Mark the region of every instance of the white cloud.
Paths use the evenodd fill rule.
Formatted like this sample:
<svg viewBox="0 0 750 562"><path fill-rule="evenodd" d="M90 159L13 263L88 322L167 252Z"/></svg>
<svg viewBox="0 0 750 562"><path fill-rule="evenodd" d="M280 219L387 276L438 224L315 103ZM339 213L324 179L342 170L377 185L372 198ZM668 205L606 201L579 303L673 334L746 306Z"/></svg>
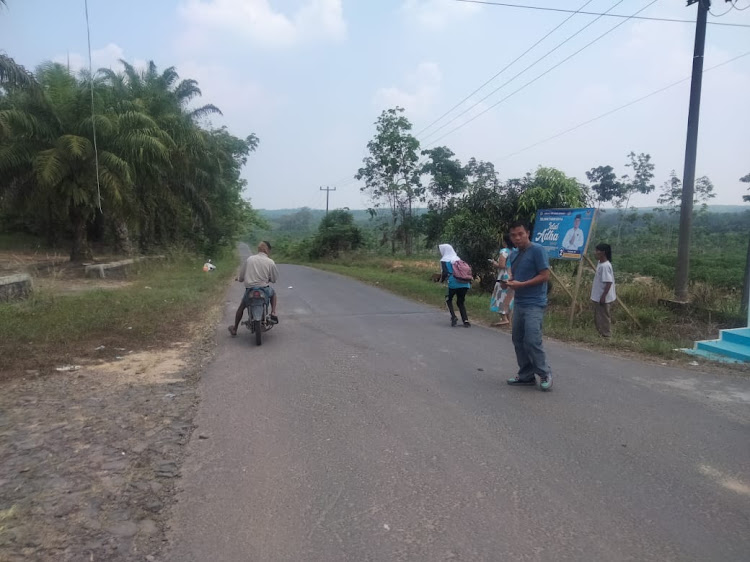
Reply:
<svg viewBox="0 0 750 562"><path fill-rule="evenodd" d="M118 62L121 60L127 60L131 64L137 68L144 68L148 65L146 61L138 59L128 60L123 50L121 47L114 43L109 43L104 48L92 50L92 65L95 72L100 68L110 68L117 71L122 70L122 65ZM88 69L89 65L88 54L70 53L65 55L58 55L53 58L53 62L68 65L73 72L77 72L83 69Z"/></svg>
<svg viewBox="0 0 750 562"><path fill-rule="evenodd" d="M343 17L342 0L305 0L304 4L291 14L286 14L273 8L269 0L187 0L180 5L179 13L189 26L182 38L182 46L203 48L221 38L214 34L228 32L264 48L287 48L302 43L324 40L343 40L346 35L346 23Z"/></svg>
<svg viewBox="0 0 750 562"><path fill-rule="evenodd" d="M269 125L275 118L284 100L266 91L255 81L235 72L230 68L214 64L204 65L190 61L181 63L176 67L182 79L196 79L202 92L202 97L194 101L192 105L199 106L210 103L218 107L225 117L216 116L210 118L217 125L224 123L229 124L234 133L243 136L253 132L260 134L258 128Z"/></svg>
<svg viewBox="0 0 750 562"><path fill-rule="evenodd" d="M405 108L411 116L419 117L428 114L431 110L440 88L442 81L442 74L437 63L424 62L417 67L416 71L407 77L406 81L407 87L405 89L394 86L379 89L374 96L374 104L380 109L398 106Z"/></svg>
<svg viewBox="0 0 750 562"><path fill-rule="evenodd" d="M420 25L432 30L440 30L453 23L459 18L464 18L473 15L481 9L480 5L467 3L457 2L454 0L404 0L401 9L409 18L415 21Z"/></svg>

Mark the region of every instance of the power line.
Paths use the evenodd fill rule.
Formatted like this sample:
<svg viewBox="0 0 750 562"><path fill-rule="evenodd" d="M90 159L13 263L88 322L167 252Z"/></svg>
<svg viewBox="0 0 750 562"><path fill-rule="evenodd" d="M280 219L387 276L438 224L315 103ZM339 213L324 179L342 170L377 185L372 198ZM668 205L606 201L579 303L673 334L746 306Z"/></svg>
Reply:
<svg viewBox="0 0 750 562"><path fill-rule="evenodd" d="M504 7L544 11L567 13L577 13L581 15L603 15L608 17L656 21L678 23L687 23L694 24L695 20L690 20L671 18L648 17L640 16L628 16L624 14L617 14L577 11L569 9L555 8L529 5L477 0L453 0L457 2ZM750 25L744 24L717 22L708 22L709 25L749 28ZM735 8L742 11L748 8L746 8Z"/></svg>
<svg viewBox="0 0 750 562"><path fill-rule="evenodd" d="M517 78L529 70L588 28L599 20L603 16L599 16L582 27L577 31L565 39L532 63L516 74L511 78L493 90L488 94L460 113L425 137L425 141L430 137L436 134L449 125L454 122L480 104L495 93L512 82ZM619 0L608 9L612 10L625 0Z"/></svg>
<svg viewBox="0 0 750 562"><path fill-rule="evenodd" d="M563 21L546 34L520 55L476 89L438 118L416 133L415 136L418 136L431 128L465 102L491 82L537 46L566 23L577 14L586 6L594 0L588 0L575 12L570 15Z"/></svg>
<svg viewBox="0 0 750 562"><path fill-rule="evenodd" d="M94 78L92 60L91 40L88 5L88 0L84 0L85 15L87 34L89 69L92 124L93 142L95 161L97 196L97 202L100 213L102 211L102 205L100 181L99 157L97 143L95 108L94 91Z"/></svg>
<svg viewBox="0 0 750 562"><path fill-rule="evenodd" d="M730 6L726 11L721 14L716 14L709 9L708 11L712 16L717 17L722 17L726 15L730 12L733 11L734 7L733 3L730 2Z"/></svg>
<svg viewBox="0 0 750 562"><path fill-rule="evenodd" d="M619 23L584 46L525 84L486 109L432 142L431 145L435 144L439 141L467 125L516 94L535 82L553 70L557 68L613 31L629 20L624 20ZM655 3L658 0L652 0L651 2L636 12L634 16L643 11Z"/></svg>
<svg viewBox="0 0 750 562"><path fill-rule="evenodd" d="M512 157L581 128L594 122L647 99L672 88L691 79L691 77L686 77L641 97L616 108L594 117L554 135L546 138L507 155L500 159L500 162ZM750 55L750 50L740 55L704 70L705 73L735 61L746 56Z"/></svg>

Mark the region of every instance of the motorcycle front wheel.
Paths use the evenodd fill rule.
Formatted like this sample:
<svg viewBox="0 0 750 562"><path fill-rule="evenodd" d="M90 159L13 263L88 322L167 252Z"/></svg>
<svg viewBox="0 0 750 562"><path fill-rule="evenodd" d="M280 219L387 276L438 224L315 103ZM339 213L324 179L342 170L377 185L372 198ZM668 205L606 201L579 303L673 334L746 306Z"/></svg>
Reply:
<svg viewBox="0 0 750 562"><path fill-rule="evenodd" d="M255 334L255 337L256 345L260 346L262 343L262 336L261 332L262 332L260 320L253 320L253 330Z"/></svg>

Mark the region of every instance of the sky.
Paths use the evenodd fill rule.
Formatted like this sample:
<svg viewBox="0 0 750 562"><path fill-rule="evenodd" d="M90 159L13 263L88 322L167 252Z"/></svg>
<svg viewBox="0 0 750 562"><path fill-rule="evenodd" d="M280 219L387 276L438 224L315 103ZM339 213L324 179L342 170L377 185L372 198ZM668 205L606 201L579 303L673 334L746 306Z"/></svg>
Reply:
<svg viewBox="0 0 750 562"><path fill-rule="evenodd" d="M120 69L119 58L141 67L152 59L161 70L174 65L181 78L197 79L204 96L195 104L213 103L224 112L206 125L227 126L237 137L255 133L261 141L242 173L248 183L245 195L257 209L326 208L326 193L319 188L330 185L330 208L366 208L371 204L354 177L366 154L379 114L388 107L403 106L423 149L446 145L465 163L472 157L494 163L502 180L521 176L541 166L553 166L585 183L587 169L611 164L619 175L625 174L628 152L651 154L657 191L674 169L681 178L683 172L690 80L551 140L541 142L691 75L697 6L678 0L506 0L511 3L596 12L642 16L692 20L688 23L623 19L533 10L445 0L133 0L88 0L93 66ZM738 179L750 172L750 55L704 73L696 176L708 176L716 186L714 204L741 204L748 187ZM80 68L88 64L85 0L8 0L0 10L0 49L30 70L49 59ZM735 4L714 0L707 30L705 70L750 52L750 0L736 0ZM657 192L633 198L635 206L655 205ZM462 106L435 122L466 97Z"/></svg>

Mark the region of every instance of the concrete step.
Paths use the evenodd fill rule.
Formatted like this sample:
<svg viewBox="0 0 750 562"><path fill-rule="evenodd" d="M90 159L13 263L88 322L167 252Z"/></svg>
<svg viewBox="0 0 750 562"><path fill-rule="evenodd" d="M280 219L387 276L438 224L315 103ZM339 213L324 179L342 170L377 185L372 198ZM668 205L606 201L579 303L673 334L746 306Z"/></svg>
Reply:
<svg viewBox="0 0 750 562"><path fill-rule="evenodd" d="M720 333L720 340L739 344L750 348L750 328L739 328L735 329L722 330Z"/></svg>
<svg viewBox="0 0 750 562"><path fill-rule="evenodd" d="M735 343L719 340L711 340L709 341L700 341L695 343L695 349L702 350L740 360L744 362L750 362L750 347Z"/></svg>
<svg viewBox="0 0 750 562"><path fill-rule="evenodd" d="M695 357L728 364L741 364L744 362L738 359L710 352L703 349L681 349L680 351Z"/></svg>

